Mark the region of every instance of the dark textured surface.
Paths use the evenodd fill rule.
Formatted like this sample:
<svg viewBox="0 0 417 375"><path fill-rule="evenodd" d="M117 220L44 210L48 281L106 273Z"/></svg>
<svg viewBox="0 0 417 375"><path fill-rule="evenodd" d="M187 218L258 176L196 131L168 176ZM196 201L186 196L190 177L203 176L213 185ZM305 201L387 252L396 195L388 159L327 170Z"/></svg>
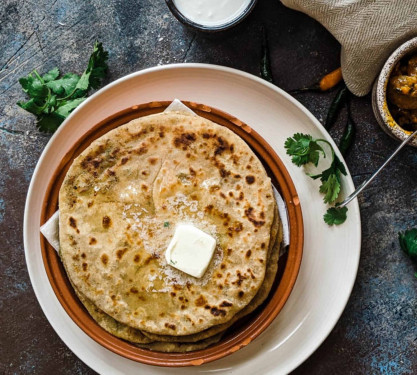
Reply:
<svg viewBox="0 0 417 375"><path fill-rule="evenodd" d="M33 118L14 104L24 96L16 80L36 68L42 73L57 65L64 71L82 72L95 39L101 40L110 53L109 63L111 70L106 83L137 70L160 64L183 62L201 62L225 65L258 75L260 55L260 25L264 22L269 32L273 71L277 84L286 90L303 86L338 66L340 49L338 43L316 22L303 15L287 9L276 0L261 0L248 20L232 31L215 36L206 36L186 29L172 17L163 1L50 0L24 1L2 0L0 7L0 170L0 227L1 241L0 266L0 374L94 374L91 370L74 356L49 325L38 304L30 284L24 258L22 231L25 196L36 162L50 137L36 132ZM362 254L358 278L347 308L332 333L316 352L294 374L417 374L417 280L413 275L416 269L400 250L397 241L397 231L417 225L417 150L408 147L360 198L363 236ZM358 126L357 140L347 161L356 185L367 177L398 144L381 131L374 119L369 96L353 100L353 113ZM333 94L299 94L298 99L322 122ZM340 136L344 118L344 113L331 134L336 138Z"/></svg>

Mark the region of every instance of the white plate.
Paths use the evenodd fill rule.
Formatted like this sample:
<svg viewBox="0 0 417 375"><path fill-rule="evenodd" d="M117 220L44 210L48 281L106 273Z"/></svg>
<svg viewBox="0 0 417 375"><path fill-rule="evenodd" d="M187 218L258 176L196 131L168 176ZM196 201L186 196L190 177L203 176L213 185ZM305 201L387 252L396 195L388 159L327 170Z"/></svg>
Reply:
<svg viewBox="0 0 417 375"><path fill-rule="evenodd" d="M112 83L95 94L74 111L51 139L43 152L33 175L26 202L24 222L24 239L26 260L34 291L47 318L59 336L78 357L94 370L102 374L190 374L212 372L224 372L232 374L284 374L290 372L310 356L328 335L341 315L350 295L356 276L360 254L361 235L360 216L357 200L349 205L348 219L341 227L329 227L321 220L326 208L318 191L318 182L307 177L302 169L294 166L285 152L283 145L286 138L297 132L302 132L326 139L335 145L320 123L297 101L274 85L249 74L229 68L203 64L177 64L148 69L131 74ZM54 171L67 151L82 134L104 118L132 105L158 100L171 100L175 98L206 104L232 114L249 125L263 136L276 151L287 167L299 194L304 219L305 241L303 258L299 275L291 296L278 316L269 328L251 344L230 356L196 368L171 369L148 366L125 359L105 349L88 337L69 317L59 303L49 283L42 261L39 232L41 208L44 194ZM346 191L352 191L354 186L349 174L345 181Z"/></svg>

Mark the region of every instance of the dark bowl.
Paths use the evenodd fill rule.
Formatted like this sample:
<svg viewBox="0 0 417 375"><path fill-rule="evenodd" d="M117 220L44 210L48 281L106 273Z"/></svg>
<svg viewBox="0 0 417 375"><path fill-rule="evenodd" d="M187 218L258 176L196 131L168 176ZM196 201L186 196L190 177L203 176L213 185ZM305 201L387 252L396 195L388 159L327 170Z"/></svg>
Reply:
<svg viewBox="0 0 417 375"><path fill-rule="evenodd" d="M183 15L178 9L174 3L174 0L165 0L172 14L183 24L195 30L209 33L213 33L221 31L228 30L235 26L241 22L251 13L255 6L258 0L252 0L244 11L237 17L231 21L221 25L212 26L208 26L196 23L192 21Z"/></svg>

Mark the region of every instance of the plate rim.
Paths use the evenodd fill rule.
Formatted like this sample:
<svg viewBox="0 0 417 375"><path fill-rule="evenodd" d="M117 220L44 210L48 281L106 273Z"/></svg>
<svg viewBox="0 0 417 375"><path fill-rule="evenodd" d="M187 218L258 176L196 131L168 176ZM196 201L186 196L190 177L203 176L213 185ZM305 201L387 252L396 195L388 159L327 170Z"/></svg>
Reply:
<svg viewBox="0 0 417 375"><path fill-rule="evenodd" d="M36 285L36 276L31 268L31 261L28 253L30 229L28 225L30 218L29 210L35 191L34 183L47 153L72 117L97 97L124 82L140 76L156 72L177 69L202 69L210 71L217 71L226 73L246 79L262 85L270 89L290 102L310 120L313 126L321 132L335 149L336 154L344 161L344 160L334 142L322 125L313 115L310 111L294 98L278 87L254 75L233 68L216 65L200 63L177 63L147 68L131 73L116 80L110 83L92 95L73 111L51 138L45 147L35 167L27 193L25 205L23 234L25 255L25 259L32 286L37 299L46 317L53 328L60 338L77 357L93 369L95 369L94 364L79 353L72 349L59 331L51 321L52 314L46 306L46 302L40 298L41 291L38 285ZM293 370L303 363L308 357L312 355L329 335L336 325L345 309L352 292L358 272L361 250L362 233L361 228L361 219L358 201L356 199L349 204L353 207L356 214L354 226L357 237L357 242L355 248L357 248L356 258L352 260L354 266L354 270L350 283L346 288L348 292L341 301L341 306L337 313L334 313L336 319L322 328L321 337L316 340L307 348L303 352L299 352L282 371L289 372ZM349 188L353 190L354 186L350 172L345 180Z"/></svg>

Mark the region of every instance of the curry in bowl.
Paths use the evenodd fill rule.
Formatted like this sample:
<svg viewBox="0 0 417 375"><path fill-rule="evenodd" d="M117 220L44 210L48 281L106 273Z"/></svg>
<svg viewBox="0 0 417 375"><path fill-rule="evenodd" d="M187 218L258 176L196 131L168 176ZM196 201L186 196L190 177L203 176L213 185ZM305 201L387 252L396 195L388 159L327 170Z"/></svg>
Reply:
<svg viewBox="0 0 417 375"><path fill-rule="evenodd" d="M395 65L388 82L387 92L388 106L391 114L397 123L404 129L409 131L413 130L417 130L417 53L415 53L402 59Z"/></svg>

